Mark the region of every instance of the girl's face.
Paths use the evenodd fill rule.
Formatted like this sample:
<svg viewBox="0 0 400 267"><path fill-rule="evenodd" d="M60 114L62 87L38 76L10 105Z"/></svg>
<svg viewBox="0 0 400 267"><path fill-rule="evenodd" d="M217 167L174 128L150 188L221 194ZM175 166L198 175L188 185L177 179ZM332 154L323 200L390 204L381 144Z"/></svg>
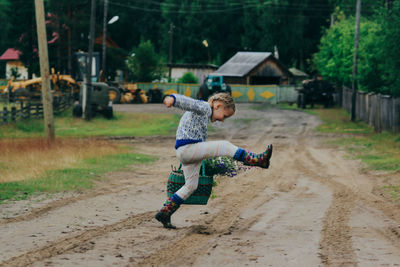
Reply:
<svg viewBox="0 0 400 267"><path fill-rule="evenodd" d="M227 118L233 115L234 113L233 109L231 108L225 108L224 104L223 103L219 101L215 101L213 104L213 111L211 119L212 122L218 121L222 121L222 122Z"/></svg>

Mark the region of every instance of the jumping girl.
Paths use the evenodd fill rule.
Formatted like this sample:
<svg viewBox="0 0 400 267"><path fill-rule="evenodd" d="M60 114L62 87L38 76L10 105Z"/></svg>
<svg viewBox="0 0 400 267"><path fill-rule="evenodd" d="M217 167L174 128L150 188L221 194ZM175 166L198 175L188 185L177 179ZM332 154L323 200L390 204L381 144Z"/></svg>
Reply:
<svg viewBox="0 0 400 267"><path fill-rule="evenodd" d="M179 124L176 135L176 142L175 146L177 157L182 164L182 168L185 179L185 185L178 190L171 198L168 198L159 212L154 216L158 221L162 223L165 228L177 228L171 222L171 216L190 195L197 189L199 176L202 160L209 158L221 156L226 156L231 157L235 160L243 162L245 165L256 166L268 169L273 148L271 144L267 146L266 151L260 154L252 153L234 145L228 141L212 141L206 142L208 126L208 122L223 121L227 118L231 117L235 112L235 104L231 96L225 93L219 93L210 97L208 102L197 100L178 94L172 94L164 98L163 104L168 108L172 106L179 108L186 111L182 117Z"/></svg>

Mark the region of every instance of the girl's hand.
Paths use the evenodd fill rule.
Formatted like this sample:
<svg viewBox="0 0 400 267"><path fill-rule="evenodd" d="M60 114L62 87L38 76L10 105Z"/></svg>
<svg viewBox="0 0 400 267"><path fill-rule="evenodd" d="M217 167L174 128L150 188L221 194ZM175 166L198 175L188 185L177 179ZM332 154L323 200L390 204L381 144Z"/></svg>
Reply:
<svg viewBox="0 0 400 267"><path fill-rule="evenodd" d="M174 101L175 101L173 97L169 96L168 96L166 97L165 97L163 102L164 104L167 108L171 107L174 103Z"/></svg>

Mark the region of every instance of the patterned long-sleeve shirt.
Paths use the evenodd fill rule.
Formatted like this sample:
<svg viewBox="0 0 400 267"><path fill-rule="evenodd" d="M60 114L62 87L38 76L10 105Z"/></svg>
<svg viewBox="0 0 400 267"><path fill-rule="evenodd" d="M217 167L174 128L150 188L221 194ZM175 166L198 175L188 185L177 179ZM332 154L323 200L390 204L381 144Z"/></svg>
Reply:
<svg viewBox="0 0 400 267"><path fill-rule="evenodd" d="M175 147L176 149L180 147L188 144L202 142L206 141L208 128L208 123L210 119L212 114L212 110L209 103L201 100L197 100L187 97L183 95L175 94L171 95L175 100L173 106L186 111L181 118L176 134L176 142Z"/></svg>

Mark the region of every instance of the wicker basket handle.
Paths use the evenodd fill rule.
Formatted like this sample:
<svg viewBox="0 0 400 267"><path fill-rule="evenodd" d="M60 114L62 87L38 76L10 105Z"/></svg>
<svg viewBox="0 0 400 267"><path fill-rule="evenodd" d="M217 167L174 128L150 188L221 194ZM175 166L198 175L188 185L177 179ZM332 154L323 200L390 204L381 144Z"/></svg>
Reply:
<svg viewBox="0 0 400 267"><path fill-rule="evenodd" d="M202 167L201 165L202 171L202 176L205 176L205 164L203 160L202 162ZM178 169L178 171L181 170L182 164L181 162Z"/></svg>

